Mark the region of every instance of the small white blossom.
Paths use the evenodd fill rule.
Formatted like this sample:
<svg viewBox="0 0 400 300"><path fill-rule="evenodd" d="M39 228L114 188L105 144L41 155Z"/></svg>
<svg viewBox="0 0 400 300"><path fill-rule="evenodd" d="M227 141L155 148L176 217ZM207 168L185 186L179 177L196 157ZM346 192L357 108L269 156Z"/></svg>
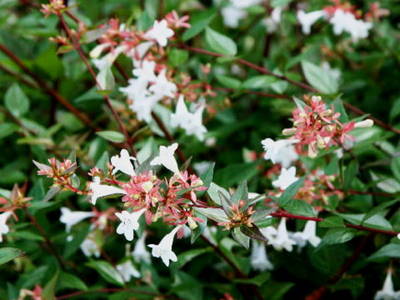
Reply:
<svg viewBox="0 0 400 300"><path fill-rule="evenodd" d="M149 91L153 93L154 93L154 95L160 99L165 96L168 97L174 97L175 92L176 93L177 89L176 85L172 82L167 79L166 74L166 69L163 69L158 75L155 79L153 84L150 86Z"/></svg>
<svg viewBox="0 0 400 300"><path fill-rule="evenodd" d="M271 33L275 32L278 28L279 24L280 24L281 20L282 7L277 7L273 9L270 16L264 19L264 23L266 27L267 31L267 32Z"/></svg>
<svg viewBox="0 0 400 300"><path fill-rule="evenodd" d="M311 30L311 26L319 19L326 16L326 15L325 11L321 10L319 11L315 11L307 13L301 10L297 12L297 18L300 23L302 27L302 32L307 35L310 34Z"/></svg>
<svg viewBox="0 0 400 300"><path fill-rule="evenodd" d="M313 247L317 247L321 241L321 240L316 234L316 221L310 221L312 220L308 221L307 221L305 226L302 232L297 232L292 235L292 237L296 242L299 247L304 247L308 241Z"/></svg>
<svg viewBox="0 0 400 300"><path fill-rule="evenodd" d="M291 239L287 230L286 225L286 218L282 218L278 227L276 234L276 236L271 238L268 240L268 244L272 245L275 249L276 250L280 251L284 249L290 252L293 250L293 246L297 243L292 239Z"/></svg>
<svg viewBox="0 0 400 300"><path fill-rule="evenodd" d="M130 156L128 151L126 149L122 149L119 156L117 155L111 157L111 164L112 164L114 168L112 174L114 174L119 171L131 176L135 176L136 174L134 168L134 167L131 161L135 161L136 160L134 157Z"/></svg>
<svg viewBox="0 0 400 300"><path fill-rule="evenodd" d="M298 159L298 154L297 154L293 145L298 142L298 140L292 139L284 139L275 141L269 138L268 138L261 141L263 147L266 152L264 158L267 160L271 160L274 164L279 163L285 168L288 168L292 163Z"/></svg>
<svg viewBox="0 0 400 300"><path fill-rule="evenodd" d="M133 69L132 74L141 80L148 82L155 81L156 79L155 71L156 63L153 61L143 60L143 61L139 63L139 67Z"/></svg>
<svg viewBox="0 0 400 300"><path fill-rule="evenodd" d="M176 254L172 251L173 240L174 240L175 235L180 228L182 226L177 226L169 233L163 237L163 238L158 245L152 244L148 245L148 247L152 248L152 256L156 257L157 258L161 257L162 260L167 267L169 266L170 261L176 262L177 258Z"/></svg>
<svg viewBox="0 0 400 300"><path fill-rule="evenodd" d="M239 26L240 20L244 19L247 15L246 11L240 8L239 8L232 6L226 6L221 9L221 13L225 25L231 28L236 28Z"/></svg>
<svg viewBox="0 0 400 300"><path fill-rule="evenodd" d="M75 211L71 211L70 209L66 207L62 207L61 210L61 214L60 221L66 225L66 232L70 232L71 228L76 224L87 218L93 217L94 213L93 212Z"/></svg>
<svg viewBox="0 0 400 300"><path fill-rule="evenodd" d="M153 25L153 26L150 30L146 32L145 37L148 39L152 39L156 41L161 47L165 47L168 43L168 39L174 35L174 31L168 27L167 21L165 20L158 21L156 20Z"/></svg>
<svg viewBox="0 0 400 300"><path fill-rule="evenodd" d="M93 181L90 185L91 197L91 202L94 206L95 205L98 198L104 197L117 194L126 194L126 192L122 189L112 186L100 184L100 178L98 177L94 177Z"/></svg>
<svg viewBox="0 0 400 300"><path fill-rule="evenodd" d="M334 15L330 20L330 22L333 26L333 30L335 35L339 35L345 32L350 34L354 42L358 41L359 39L368 37L369 31L372 27L372 23L356 19L353 13L344 11L340 9L337 9L334 14Z"/></svg>
<svg viewBox="0 0 400 300"><path fill-rule="evenodd" d="M296 172L296 168L293 166L288 169L283 168L281 169L281 173L278 178L278 179L272 182L273 186L280 189L284 190L299 179L295 176Z"/></svg>
<svg viewBox="0 0 400 300"><path fill-rule="evenodd" d="M82 251L86 257L92 257L90 256L100 257L100 249L96 242L95 243L94 238L92 235L88 235L90 236L86 237L82 244L81 243L80 247Z"/></svg>
<svg viewBox="0 0 400 300"><path fill-rule="evenodd" d="M130 281L132 277L136 278L140 278L141 276L140 272L138 271L130 260L128 260L123 263L117 265L116 268L122 277L123 281L126 283Z"/></svg>
<svg viewBox="0 0 400 300"><path fill-rule="evenodd" d="M379 290L376 294L374 299L377 300L399 300L400 298L400 291L395 292L393 285L392 276L392 272L390 269L387 273L382 290Z"/></svg>
<svg viewBox="0 0 400 300"><path fill-rule="evenodd" d="M341 73L340 69L334 68L333 69L327 61L325 61L321 63L321 65L322 69L331 75L334 79L338 81L341 77Z"/></svg>
<svg viewBox="0 0 400 300"><path fill-rule="evenodd" d="M132 241L134 237L134 231L139 229L139 225L138 220L145 211L145 209L141 209L141 210L134 212L131 213L127 211L123 211L120 213L115 213L115 215L119 218L121 222L117 228L116 232L119 234L123 234L128 241Z"/></svg>
<svg viewBox="0 0 400 300"><path fill-rule="evenodd" d="M138 239L136 243L133 252L132 250L132 255L135 260L135 261L139 262L142 261L148 263L150 263L150 254L147 250L145 243L146 234L147 233L143 232L142 236Z"/></svg>
<svg viewBox="0 0 400 300"><path fill-rule="evenodd" d="M2 235L7 234L9 232L9 228L7 224L6 223L8 219L11 215L12 213L8 211L7 211L0 214L0 242L4 241Z"/></svg>
<svg viewBox="0 0 400 300"><path fill-rule="evenodd" d="M98 58L92 59L93 64L95 65L97 69L101 71L112 66L114 62L118 57L120 54L126 50L126 46L118 46L107 54L101 58ZM97 54L95 50L95 52L93 55Z"/></svg>
<svg viewBox="0 0 400 300"><path fill-rule="evenodd" d="M204 105L200 105L200 106L194 113L190 113L187 108L182 95L179 98L177 105L175 113L171 115L171 125L174 127L179 127L185 130L186 134L191 135L195 135L200 141L204 140L204 134L208 131L202 123L202 114L204 109Z"/></svg>
<svg viewBox="0 0 400 300"><path fill-rule="evenodd" d="M254 270L262 271L271 270L273 269L273 264L269 261L264 243L256 242L258 241L253 240L252 243L251 261L251 265Z"/></svg>
<svg viewBox="0 0 400 300"><path fill-rule="evenodd" d="M374 125L374 121L370 119L368 119L358 122L355 123L354 128L368 128L373 126Z"/></svg>
<svg viewBox="0 0 400 300"><path fill-rule="evenodd" d="M166 168L174 173L179 175L180 173L176 159L174 158L174 154L179 144L175 143L167 147L163 146L160 146L159 151L159 155L153 159L150 163L150 165L154 166L155 165L162 165Z"/></svg>

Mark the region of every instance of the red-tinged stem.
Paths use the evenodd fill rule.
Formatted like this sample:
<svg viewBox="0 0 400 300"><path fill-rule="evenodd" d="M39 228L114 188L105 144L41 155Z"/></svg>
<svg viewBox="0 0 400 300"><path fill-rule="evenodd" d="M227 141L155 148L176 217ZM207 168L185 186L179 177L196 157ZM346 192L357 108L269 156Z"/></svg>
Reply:
<svg viewBox="0 0 400 300"><path fill-rule="evenodd" d="M80 44L79 40L75 37L65 20L62 14L57 16L59 17L60 23L63 29L67 35L69 40L71 41L74 48L77 52L83 62L91 75L96 85L101 88L98 82L96 77L97 77L95 72L91 66ZM119 127L120 131L124 134L126 147L135 155L136 152L131 142L131 139L127 130L118 114L113 107L109 98L107 95L103 95L103 98L107 106L110 110Z"/></svg>
<svg viewBox="0 0 400 300"><path fill-rule="evenodd" d="M319 222L321 222L325 220L322 218L314 217L310 217L298 215L291 214L287 212L283 211L280 211L269 214L273 217L284 218L292 219L309 220ZM371 232L384 234L386 235L397 236L400 232L398 232L387 230L383 230L364 226L360 225L356 225L348 223L347 223L343 225L347 226L345 227L353 228L359 230Z"/></svg>
<svg viewBox="0 0 400 300"><path fill-rule="evenodd" d="M168 297L168 296L155 293L138 290L130 288L104 288L102 289L93 290L87 291L78 291L68 294L56 297L57 300L68 299L70 298L79 296L92 293L108 293L127 292L132 292L132 295L139 294L147 295L157 297Z"/></svg>
<svg viewBox="0 0 400 300"><path fill-rule="evenodd" d="M43 91L51 96L58 102L62 105L72 113L85 124L91 128L95 130L97 129L92 123L90 119L87 115L76 108L72 105L62 96L58 92L52 88L43 80L29 69L12 51L2 44L0 44L0 51L4 53L7 56L22 70L33 79L36 83Z"/></svg>
<svg viewBox="0 0 400 300"><path fill-rule="evenodd" d="M313 93L320 93L318 90L302 82L296 81L289 78L283 75L277 74L272 72L266 68L259 66L248 61L240 58L234 60L240 64L244 65L259 72L263 74L272 76L290 83L295 86L299 87ZM393 132L400 135L400 130L388 124L366 112L356 107L349 103L344 102L344 106L348 109L354 113L358 115L369 115L369 118L373 120L375 124L385 129ZM215 57L221 57L225 55L210 51L200 48L192 47L182 44L174 46L185 49L192 52L203 54Z"/></svg>

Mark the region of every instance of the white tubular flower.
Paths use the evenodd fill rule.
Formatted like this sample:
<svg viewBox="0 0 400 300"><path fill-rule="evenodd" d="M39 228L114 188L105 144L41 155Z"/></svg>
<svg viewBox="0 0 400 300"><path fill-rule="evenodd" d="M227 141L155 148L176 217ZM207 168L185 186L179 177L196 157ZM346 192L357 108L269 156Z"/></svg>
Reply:
<svg viewBox="0 0 400 300"><path fill-rule="evenodd" d="M118 47L114 49L110 52L101 58L96 58L92 60L93 63L96 67L100 71L106 68L107 68L111 67L120 54L126 50L126 46L118 46ZM97 54L96 52L93 54Z"/></svg>
<svg viewBox="0 0 400 300"><path fill-rule="evenodd" d="M264 0L230 0L230 1L234 7L241 8L243 8L244 9L261 3Z"/></svg>
<svg viewBox="0 0 400 300"><path fill-rule="evenodd" d="M179 175L180 173L176 159L174 158L174 154L179 144L175 143L167 147L163 146L160 146L159 151L159 155L153 159L150 163L150 165L154 166L155 165L162 165L166 168L174 173Z"/></svg>
<svg viewBox="0 0 400 300"><path fill-rule="evenodd" d="M168 39L174 35L174 31L167 26L168 25L166 20L156 21L158 20L156 20L153 25L153 26L150 30L145 33L145 38L155 40L161 47L165 47L168 43Z"/></svg>
<svg viewBox="0 0 400 300"><path fill-rule="evenodd" d="M307 35L310 34L311 30L311 26L319 19L326 16L326 15L325 11L321 10L319 11L315 11L307 13L301 10L297 12L297 18L302 27L302 32Z"/></svg>
<svg viewBox="0 0 400 300"><path fill-rule="evenodd" d="M269 260L267 255L266 248L264 244L253 240L252 243L251 261L251 265L254 270L257 270L262 272L267 270L271 270L273 269L273 265L272 264Z"/></svg>
<svg viewBox="0 0 400 300"><path fill-rule="evenodd" d="M154 81L156 80L156 76L154 72L155 70L156 63L153 61L143 60L140 65L140 67L134 68L132 72L134 76L135 76L139 79L148 82Z"/></svg>
<svg viewBox="0 0 400 300"><path fill-rule="evenodd" d="M267 32L271 33L275 32L278 28L279 24L280 24L281 20L282 7L277 7L272 10L271 15L267 18L265 18L263 22L264 22L265 26L266 26Z"/></svg>
<svg viewBox="0 0 400 300"><path fill-rule="evenodd" d="M7 224L6 223L8 219L11 215L12 213L8 211L7 211L0 214L0 242L4 241L2 235L7 234L9 232L9 228Z"/></svg>
<svg viewBox="0 0 400 300"><path fill-rule="evenodd" d="M96 203L98 198L104 197L117 194L126 194L126 192L122 189L112 186L100 184L100 178L98 177L94 177L93 181L90 185L91 197L91 202L94 206Z"/></svg>
<svg viewBox="0 0 400 300"><path fill-rule="evenodd" d="M100 257L100 249L96 242L93 240L93 236L92 238L90 234L88 237L86 237L82 244L81 243L80 247L82 251L86 257L92 257L90 256Z"/></svg>
<svg viewBox="0 0 400 300"><path fill-rule="evenodd" d="M305 226L302 232L297 232L292 235L292 237L296 242L299 247L304 247L308 241L313 247L317 247L321 241L321 240L316 234L316 221L310 221L312 220L308 221L307 221Z"/></svg>
<svg viewBox="0 0 400 300"><path fill-rule="evenodd" d="M224 24L228 27L233 28L237 28L239 25L240 20L244 19L247 15L246 11L240 8L239 8L232 6L226 6L228 7L223 7L221 10L221 14L223 18Z"/></svg>
<svg viewBox="0 0 400 300"><path fill-rule="evenodd" d="M295 176L296 172L296 168L293 166L288 169L282 168L281 173L278 178L278 179L272 182L273 186L280 189L284 190L299 179Z"/></svg>
<svg viewBox="0 0 400 300"><path fill-rule="evenodd" d="M355 123L354 128L368 128L373 126L374 125L374 121L370 119L368 119Z"/></svg>
<svg viewBox="0 0 400 300"><path fill-rule="evenodd" d="M175 127L179 127L185 130L186 134L191 135L195 135L200 141L204 140L204 134L207 130L202 123L202 114L204 109L204 105L200 105L200 106L194 113L190 113L187 108L182 95L179 98L177 105L175 113L171 115L171 126Z"/></svg>
<svg viewBox="0 0 400 300"><path fill-rule="evenodd" d="M176 254L172 251L173 240L174 240L175 235L180 228L182 226L177 226L169 233L163 237L163 238L158 245L152 244L148 245L148 247L152 248L152 256L156 257L157 258L161 257L162 260L167 267L169 266L170 261L176 262L177 258Z"/></svg>
<svg viewBox="0 0 400 300"><path fill-rule="evenodd" d="M150 260L151 256L150 254L147 250L145 243L146 234L147 233L143 232L142 236L138 239L136 243L133 252L132 250L132 255L136 262L138 262L142 261L148 263L150 263L151 259Z"/></svg>
<svg viewBox="0 0 400 300"><path fill-rule="evenodd" d="M278 227L276 237L269 240L268 239L268 244L271 244L274 248L276 250L280 251L284 249L290 252L293 250L293 246L297 243L294 240L289 237L289 234L286 227L286 218L282 218Z"/></svg>
<svg viewBox="0 0 400 300"><path fill-rule="evenodd" d="M150 86L149 91L153 93L154 93L154 95L160 99L165 96L170 97L174 97L174 95L177 90L177 88L175 84L167 79L166 74L166 69L163 69L154 80L154 84Z"/></svg>
<svg viewBox="0 0 400 300"><path fill-rule="evenodd" d="M90 54L89 54L91 58L95 59L99 57L105 49L106 49L111 46L110 45L109 43L105 43L98 45L90 51Z"/></svg>
<svg viewBox="0 0 400 300"><path fill-rule="evenodd" d="M70 232L71 228L76 224L87 218L93 217L95 213L91 212L77 211L71 211L69 208L65 207L61 207L61 214L60 221L66 225L66 232Z"/></svg>
<svg viewBox="0 0 400 300"><path fill-rule="evenodd" d="M261 141L263 147L266 152L264 158L267 160L271 160L274 164L278 163L282 165L282 167L287 168L294 162L298 159L298 154L297 154L293 145L298 142L298 140L292 139L284 139L275 141L269 138L268 138Z"/></svg>
<svg viewBox="0 0 400 300"><path fill-rule="evenodd" d="M116 267L117 271L121 274L123 281L126 283L130 281L132 277L136 278L140 278L141 276L140 272L138 271L130 260L128 260L123 263L117 265Z"/></svg>
<svg viewBox="0 0 400 300"><path fill-rule="evenodd" d="M116 155L111 157L111 163L114 167L112 174L114 174L119 171L120 171L130 176L135 176L136 174L134 168L131 161L135 161L136 160L134 157L130 156L128 151L126 149L122 149L120 152L120 156Z"/></svg>
<svg viewBox="0 0 400 300"><path fill-rule="evenodd" d="M120 213L115 213L115 215L119 218L121 222L117 228L116 232L118 233L116 234L123 234L128 241L132 241L134 237L134 231L139 229L139 225L138 220L140 217L145 211L145 209L141 209L141 210L134 212L131 213L127 211L123 211Z"/></svg>
<svg viewBox="0 0 400 300"><path fill-rule="evenodd" d="M330 22L333 26L333 30L335 35L339 35L344 32L346 32L350 34L354 42L358 41L359 39L368 37L369 31L372 27L372 23L359 20L350 12L346 12L340 9L337 9L334 14L334 15L330 20Z"/></svg>
<svg viewBox="0 0 400 300"><path fill-rule="evenodd" d="M269 227L261 228L260 229L261 232L268 241L273 240L276 238L277 234L277 229L272 226L267 226Z"/></svg>
<svg viewBox="0 0 400 300"><path fill-rule="evenodd" d="M392 277L392 272L390 269L387 273L382 290L379 290L376 294L374 299L377 300L396 300L400 299L400 291L395 291L393 286Z"/></svg>

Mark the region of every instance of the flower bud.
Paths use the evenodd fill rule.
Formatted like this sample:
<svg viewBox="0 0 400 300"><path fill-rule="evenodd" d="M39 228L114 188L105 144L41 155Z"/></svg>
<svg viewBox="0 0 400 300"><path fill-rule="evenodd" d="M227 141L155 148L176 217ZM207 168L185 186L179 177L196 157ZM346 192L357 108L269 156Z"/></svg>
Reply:
<svg viewBox="0 0 400 300"><path fill-rule="evenodd" d="M148 181L146 182L145 182L141 185L143 189L146 193L149 193L153 187L153 183L149 181Z"/></svg>
<svg viewBox="0 0 400 300"><path fill-rule="evenodd" d="M282 133L284 135L292 135L296 133L296 128L287 128L283 130Z"/></svg>
<svg viewBox="0 0 400 300"><path fill-rule="evenodd" d="M368 128L373 126L374 124L373 120L369 119L368 119L355 123L354 128Z"/></svg>

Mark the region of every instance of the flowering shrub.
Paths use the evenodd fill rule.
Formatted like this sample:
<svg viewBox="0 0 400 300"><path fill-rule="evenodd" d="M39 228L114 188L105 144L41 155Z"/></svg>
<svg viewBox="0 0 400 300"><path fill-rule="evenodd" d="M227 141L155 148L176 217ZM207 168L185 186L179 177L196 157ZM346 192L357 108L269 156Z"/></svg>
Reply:
<svg viewBox="0 0 400 300"><path fill-rule="evenodd" d="M0 73L4 100L0 107L0 141L3 146L0 174L0 299L194 299L378 299L400 299L400 282L397 269L400 250L400 169L398 144L400 105L398 84L399 52L396 4L389 1L292 1L288 0L160 1L41 1L22 0L0 2Z"/></svg>

